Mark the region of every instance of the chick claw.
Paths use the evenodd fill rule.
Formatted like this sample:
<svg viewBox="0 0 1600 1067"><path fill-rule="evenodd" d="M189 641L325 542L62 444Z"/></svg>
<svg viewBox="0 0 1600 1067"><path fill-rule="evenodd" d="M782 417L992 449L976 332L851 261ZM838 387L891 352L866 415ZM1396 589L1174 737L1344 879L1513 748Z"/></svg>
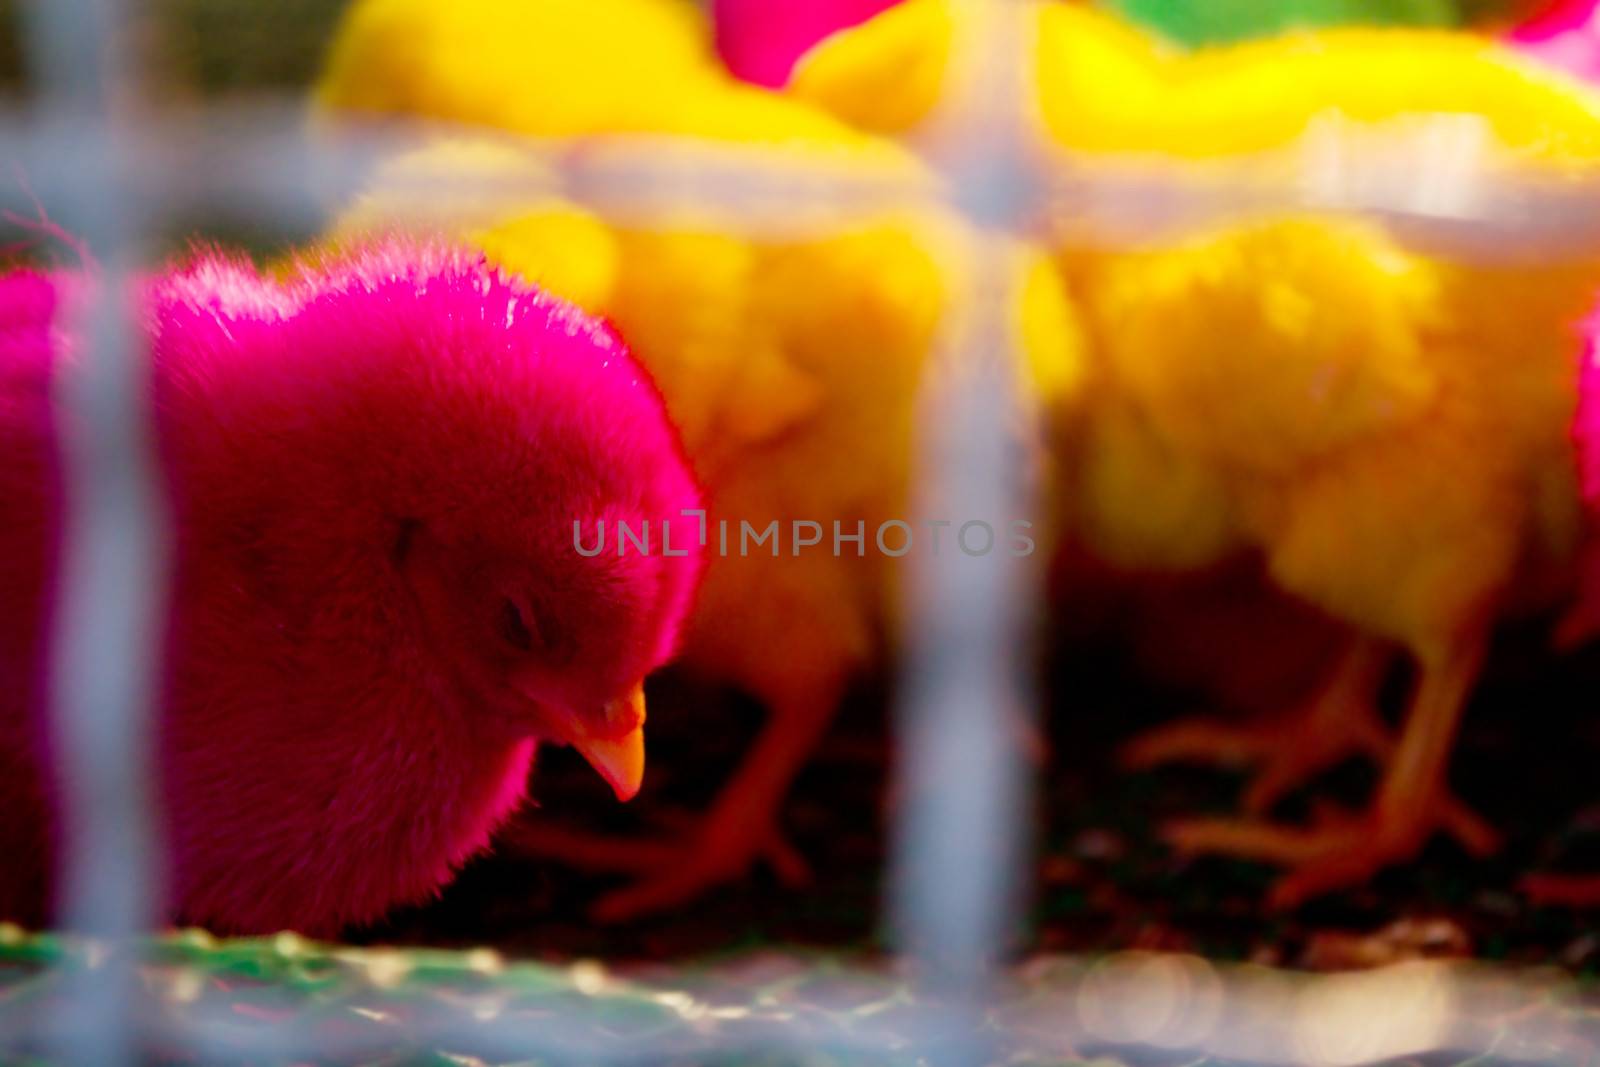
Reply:
<svg viewBox="0 0 1600 1067"><path fill-rule="evenodd" d="M775 828L730 823L725 830L709 819L693 830L694 817L686 813L664 813L659 819L675 836L640 838L602 835L548 824L518 823L501 834L501 846L513 852L544 857L582 870L632 875L640 880L634 885L602 897L591 910L596 921L623 922L684 904L717 885L736 880L758 862L766 863L786 888L801 888L811 882L811 870L802 853Z"/></svg>
<svg viewBox="0 0 1600 1067"><path fill-rule="evenodd" d="M1162 836L1180 852L1219 854L1262 861L1290 869L1272 888L1268 902L1273 909L1290 910L1317 896L1365 883L1384 867L1412 858L1435 829L1450 832L1475 856L1486 856L1498 849L1498 834L1486 823L1446 794L1400 813L1375 809L1359 815L1340 814L1321 809L1313 826L1301 828L1252 819L1201 819L1180 821L1169 825Z"/></svg>
<svg viewBox="0 0 1600 1067"><path fill-rule="evenodd" d="M1264 816L1278 800L1322 771L1353 755L1363 755L1382 765L1393 757L1394 741L1375 714L1352 713L1343 719L1319 719L1318 729L1302 728L1303 719L1289 725L1237 726L1197 719L1182 721L1144 735L1122 750L1123 766L1139 769L1182 760L1209 760L1228 767L1253 763L1259 765L1240 804L1247 816ZM1487 855L1497 850L1498 834L1489 823L1453 796L1446 795L1439 801L1440 827L1474 855ZM1253 827L1271 824L1245 822L1234 824Z"/></svg>
<svg viewBox="0 0 1600 1067"><path fill-rule="evenodd" d="M1256 766L1241 805L1248 814L1261 815L1297 787L1353 755L1362 755L1381 763L1392 753L1393 743L1382 723L1371 713L1352 712L1344 717L1294 717L1290 722L1236 725L1202 719L1183 720L1140 736L1122 750L1120 760L1125 768L1140 770L1175 762L1195 762L1231 767Z"/></svg>
<svg viewBox="0 0 1600 1067"><path fill-rule="evenodd" d="M800 852L774 826L762 820L733 816L707 818L689 840L667 845L653 873L647 873L635 884L602 897L590 911L598 922L619 923L666 911L690 902L714 887L742 878L758 860L764 860L787 888L799 888L811 882L811 870Z"/></svg>
<svg viewBox="0 0 1600 1067"><path fill-rule="evenodd" d="M1234 724L1201 719L1183 720L1140 736L1122 750L1121 763L1129 769L1144 769L1171 762L1194 762L1230 767L1257 766L1242 803L1248 815L1262 815L1296 788L1349 757L1359 755L1383 765L1392 758L1396 742L1376 710L1376 694L1390 657L1376 643L1357 639L1350 646L1310 701L1286 715L1252 723Z"/></svg>

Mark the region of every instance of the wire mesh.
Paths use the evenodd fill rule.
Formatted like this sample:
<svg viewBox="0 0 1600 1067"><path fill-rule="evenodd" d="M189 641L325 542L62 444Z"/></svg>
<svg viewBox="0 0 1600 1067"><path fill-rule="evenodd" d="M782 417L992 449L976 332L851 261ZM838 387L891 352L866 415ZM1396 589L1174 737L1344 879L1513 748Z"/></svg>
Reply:
<svg viewBox="0 0 1600 1067"><path fill-rule="evenodd" d="M28 46L39 90L37 108L96 131L75 143L71 171L54 187L63 224L77 234L99 267L101 290L67 307L86 343L79 362L57 385L66 422L61 428L65 514L63 555L51 676L64 827L61 915L65 926L122 944L151 926L155 913L152 710L158 662L159 601L165 556L160 505L147 423L144 363L128 283L138 257L138 205L124 185L123 137L134 135L117 121L128 105L129 83L119 49L125 37L124 12L117 0L73 0L30 5ZM59 1020L52 1036L64 1062L132 1063L136 984L131 962L121 953L113 963L76 970L70 1017Z"/></svg>
<svg viewBox="0 0 1600 1067"><path fill-rule="evenodd" d="M60 1015L7 1022L51 1039L67 1062L132 1063L151 1035L213 1063L381 1053L394 1039L383 1023L305 1036L293 1011L272 1027L141 1019L136 935L151 925L156 897L149 727L159 659L156 637L165 561L159 488L151 459L141 353L127 297L149 226L195 205L310 231L362 186L375 164L420 136L405 129L332 141L306 131L299 103L209 107L181 117L143 115L129 104L130 75L117 52L125 13L114 0L38 0L29 7L27 48L40 90L33 110L0 118L0 146L32 184L51 189L60 223L82 237L100 265L98 296L84 309L82 373L67 381L63 406L77 416L65 458L70 511L54 676L69 829L64 884L66 926L99 938L59 964L73 981ZM968 90L930 146L942 166L935 185L795 169L771 156L626 137L581 158L523 142L528 174L463 189L459 177L439 181L485 198L558 191L613 217L682 217L686 209L745 233L828 228L844 216L935 202L967 219L973 240L960 251L975 289L944 341L978 370L928 407L944 417L925 428L918 498L928 514L1003 516L1027 513L1027 496L1005 443L1011 394L1009 298L988 237L1043 225L1052 233L1116 245L1148 242L1201 223L1288 207L1377 216L1423 243L1474 256L1539 255L1600 241L1600 190L1487 170L1471 120L1446 120L1381 144L1335 122L1306 140L1305 156L1183 169L1059 158L1037 143L1025 112L1021 6L993 0L976 36ZM989 1020L1018 998L993 969L1023 902L1029 770L999 719L1031 707L1020 650L1031 587L1003 553L977 560L952 552L915 574L905 616L920 621L910 636L899 721L904 794L890 904L919 989L937 1001L890 1025L863 1024L846 1033L783 1014L695 1029L694 1056L818 1051L984 1063L1005 1052ZM592 1062L657 1062L660 1036L600 1033L597 1003L557 1018L470 1010L407 1023L407 1041L507 1059L541 1055ZM1124 1010L1159 989L1160 965L1141 958L1133 971L1076 976L1072 1002L1028 1006L1067 1048L1087 1033L1126 1038ZM1204 1034L1166 1045L1255 1058L1279 1041L1233 1047L1216 1036L1256 1033L1265 1023L1255 1016L1225 1025L1221 993ZM1457 1045L1485 1049L1505 1036L1471 1034ZM1563 1044L1529 1062L1574 1062ZM1536 1049L1548 1030L1518 1038ZM1379 1051L1412 1052L1403 1039Z"/></svg>
<svg viewBox="0 0 1600 1067"><path fill-rule="evenodd" d="M945 339L969 373L940 380L924 399L919 498L923 514L951 523L960 551L923 556L911 577L905 616L911 620L898 721L899 783L907 804L897 832L891 906L904 950L917 962L923 983L954 1001L933 1044L954 1062L991 1062L990 1034L981 1023L995 996L993 968L1012 942L1031 859L1031 770L1019 741L1033 729L1024 626L1037 587L1009 551L976 557L964 550L965 524L981 517L1006 530L1011 518L1032 513L1008 432L1016 406L1015 354L1021 349L1011 311L1016 301L999 236L1018 230L1029 207L1022 186L1032 131L1021 111L1029 65L1014 60L1030 54L1021 4L995 3L963 43L955 77L973 87L933 120L931 151L945 162L953 202L975 229L959 252L972 290Z"/></svg>

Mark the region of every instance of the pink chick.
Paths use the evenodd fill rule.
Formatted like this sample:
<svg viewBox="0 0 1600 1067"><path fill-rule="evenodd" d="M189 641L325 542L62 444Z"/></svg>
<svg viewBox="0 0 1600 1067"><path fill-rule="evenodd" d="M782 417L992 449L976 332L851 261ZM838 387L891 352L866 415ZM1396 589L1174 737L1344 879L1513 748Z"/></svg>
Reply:
<svg viewBox="0 0 1600 1067"><path fill-rule="evenodd" d="M1544 63L1590 82L1600 81L1600 0L1562 0L1511 31L1504 38L1512 47Z"/></svg>
<svg viewBox="0 0 1600 1067"><path fill-rule="evenodd" d="M1583 324L1583 355L1578 376L1578 403L1572 431L1580 493L1587 527L1579 558L1579 576L1575 601L1556 631L1555 642L1561 648L1571 648L1591 640L1600 634L1600 314Z"/></svg>
<svg viewBox="0 0 1600 1067"><path fill-rule="evenodd" d="M900 0L713 0L716 46L728 69L741 80L776 89L786 85L798 60L817 43L835 32L856 25L897 4Z"/></svg>
<svg viewBox="0 0 1600 1067"><path fill-rule="evenodd" d="M589 543L600 523L658 528L700 499L654 386L612 332L565 304L496 274L469 253L396 244L368 249L277 283L243 262L212 254L143 286L141 313L150 349L156 438L168 489L174 556L158 749L170 918L234 934L293 928L322 937L436 893L521 801L537 743L574 745L627 800L643 776L643 678L670 657L697 580L701 557L685 535L673 553L578 553L575 521ZM52 385L74 348L57 315L69 295L92 291L85 278L19 272L0 279L0 484L10 506L0 543L0 918L47 920L56 840L44 663L60 510Z"/></svg>
<svg viewBox="0 0 1600 1067"><path fill-rule="evenodd" d="M1556 645L1566 650L1600 637L1600 313L1584 324L1583 356L1578 379L1578 405L1573 427L1573 437L1579 477L1579 486L1587 527L1580 556L1576 599L1556 630ZM1600 907L1600 875L1568 875L1556 873L1533 873L1522 879L1522 893L1538 904L1585 909Z"/></svg>

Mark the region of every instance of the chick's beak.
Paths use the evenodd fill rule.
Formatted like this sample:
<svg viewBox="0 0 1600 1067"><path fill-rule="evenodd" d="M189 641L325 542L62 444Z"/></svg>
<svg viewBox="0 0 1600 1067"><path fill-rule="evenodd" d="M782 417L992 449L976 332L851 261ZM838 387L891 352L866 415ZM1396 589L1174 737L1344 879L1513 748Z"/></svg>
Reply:
<svg viewBox="0 0 1600 1067"><path fill-rule="evenodd" d="M600 774L613 789L619 801L625 802L632 799L641 788L645 760L644 737L645 704L643 686L641 682L624 697L605 706L603 714L604 727L595 727L580 719L570 743Z"/></svg>

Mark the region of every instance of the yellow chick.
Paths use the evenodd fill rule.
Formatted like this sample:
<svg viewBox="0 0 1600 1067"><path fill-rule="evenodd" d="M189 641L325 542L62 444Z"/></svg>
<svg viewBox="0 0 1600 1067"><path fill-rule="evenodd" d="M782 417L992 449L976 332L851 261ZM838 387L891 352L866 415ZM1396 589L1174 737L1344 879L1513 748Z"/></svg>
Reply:
<svg viewBox="0 0 1600 1067"><path fill-rule="evenodd" d="M1133 763L1200 757L1262 763L1245 807L1257 817L1291 786L1354 750L1382 761L1385 776L1367 812L1302 829L1252 819L1183 823L1170 834L1181 847L1261 857L1291 868L1273 894L1283 906L1367 878L1382 865L1409 858L1435 829L1445 829L1477 853L1494 848L1494 831L1446 794L1448 753L1494 620L1523 590L1560 587L1578 527L1569 441L1578 354L1575 326L1600 286L1600 255L1490 266L1419 254L1369 223L1290 214L1214 227L1158 249L1060 247L1058 257L1088 324L1093 386L1072 464L1073 526L1102 557L1131 569L1200 568L1236 552L1258 553L1277 585L1348 624L1355 638L1321 695L1287 721L1258 731L1191 721L1143 739L1130 750ZM1302 152L1321 122L1378 148L1411 145L1436 115L1472 126L1480 171L1557 183L1595 175L1600 155L1600 107L1589 93L1485 40L1435 31L1330 30L1178 55L1101 14L1067 4L1032 7L1039 115L1052 143L1080 160L1141 158L1216 164ZM946 90L961 9L936 0L913 0L822 43L799 63L789 91L865 128L902 134L917 129ZM1374 712L1375 692L1396 648L1411 655L1419 681L1397 742Z"/></svg>
<svg viewBox="0 0 1600 1067"><path fill-rule="evenodd" d="M336 238L393 226L441 229L481 245L496 262L610 319L654 377L706 492L709 564L682 655L686 666L755 695L770 712L765 729L686 847L568 849L569 854L644 872L642 880L601 902L596 915L615 920L672 907L740 874L763 855L792 876L799 873L777 830L784 793L827 727L850 677L883 654L896 562L875 549L874 530L905 515L916 401L930 374L951 367L934 352L961 281L941 252L954 224L910 211L879 210L804 227L750 233L718 222L714 211L645 217L549 198L456 201L418 192L418 174L499 175L529 166L520 148L456 143L397 161L336 231ZM432 4L426 0L364 0L347 19L318 99L325 105L493 124L524 134L667 133L705 144L780 146L786 163L896 174L913 187L923 172L910 156L794 101L735 84L712 68L659 73L662 56L618 65L595 40L647 31L622 10L675 4L610 1L614 20L570 2ZM1083 378L1076 322L1058 270L1044 256L1011 255L1021 293L1013 327L1030 340L1029 395L1037 404L1066 403ZM563 110L593 79L627 78L642 101L585 102L583 115ZM487 56L441 69L420 42L493 43ZM524 73L539 64L516 50L531 33L539 50L572 65L530 87ZM377 26L416 53L398 58L367 37ZM823 543L801 550L794 523L820 523ZM834 551L834 522L848 536L866 530L864 553L851 541ZM567 146L591 159L609 144L586 137ZM691 142L663 144L663 159ZM778 540L752 541L776 525Z"/></svg>
<svg viewBox="0 0 1600 1067"><path fill-rule="evenodd" d="M1372 124L1413 116L1466 115L1484 123L1500 156L1549 164L1586 164L1600 156L1595 98L1566 78L1483 36L1439 30L1384 28L1341 28L1295 32L1230 46L1180 51L1105 12L1085 5L1038 2L1020 6L1032 35L1036 103L1053 144L1074 152L1216 160L1294 146L1318 116L1337 115L1354 124ZM900 135L913 132L934 112L960 74L952 45L987 6L943 0L907 0L868 21L827 37L798 62L786 94L813 103L859 128Z"/></svg>
<svg viewBox="0 0 1600 1067"><path fill-rule="evenodd" d="M814 148L850 142L836 121L814 109L777 101L770 94L734 81L720 68L703 15L688 0L459 0L431 5L423 0L357 0L337 27L314 98L322 116L427 120L473 125L537 137L635 133L666 134L771 144L794 140L809 141Z"/></svg>
<svg viewBox="0 0 1600 1067"><path fill-rule="evenodd" d="M1371 809L1361 817L1304 830L1259 823L1195 823L1174 828L1173 839L1186 848L1258 855L1295 868L1274 891L1282 904L1365 879L1383 864L1410 857L1433 831L1444 828L1475 853L1493 850L1496 835L1445 793L1447 755L1489 633L1516 591L1559 581L1579 533L1568 431L1574 402L1576 355L1570 329L1600 282L1600 265L1533 271L1462 266L1418 257L1373 227L1351 222L1289 219L1198 236L1161 251L1123 255L1082 283L1099 383L1081 466L1077 519L1085 540L1125 567L1159 569L1204 563L1241 549L1259 553L1275 583L1350 625L1358 638L1322 693L1290 721L1259 732L1189 722L1145 738L1130 751L1135 764L1177 757L1250 758L1264 764L1246 805L1259 814L1287 789L1353 751L1379 758L1388 769ZM1396 746L1374 710L1376 691L1395 647L1411 654L1419 684ZM1165 509L1141 509L1147 499L1166 499Z"/></svg>

